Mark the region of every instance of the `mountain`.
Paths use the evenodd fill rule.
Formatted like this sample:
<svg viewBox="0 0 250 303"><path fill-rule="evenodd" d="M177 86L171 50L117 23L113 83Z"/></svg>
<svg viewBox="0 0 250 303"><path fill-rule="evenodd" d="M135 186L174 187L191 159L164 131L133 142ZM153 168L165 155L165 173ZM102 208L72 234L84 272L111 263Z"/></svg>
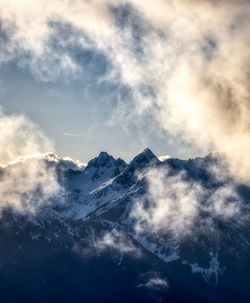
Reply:
<svg viewBox="0 0 250 303"><path fill-rule="evenodd" d="M58 183L63 190L60 195L47 198L34 212L30 213L8 205L2 208L0 223L0 291L3 302L197 302L249 302L250 260L250 240L249 207L250 189L247 185L238 183L229 173L226 164L217 156L211 154L204 158L185 160L171 158L161 162L149 149L145 149L128 164L121 159L115 159L106 152L102 152L85 167L79 166L69 160L59 159L52 154L43 159L38 159L49 169L53 169ZM21 163L16 163L1 169L1 178L6 178L17 166L28 167L33 159L27 159ZM36 189L36 195L31 195L32 199L43 192ZM27 195L22 197L24 205Z"/></svg>

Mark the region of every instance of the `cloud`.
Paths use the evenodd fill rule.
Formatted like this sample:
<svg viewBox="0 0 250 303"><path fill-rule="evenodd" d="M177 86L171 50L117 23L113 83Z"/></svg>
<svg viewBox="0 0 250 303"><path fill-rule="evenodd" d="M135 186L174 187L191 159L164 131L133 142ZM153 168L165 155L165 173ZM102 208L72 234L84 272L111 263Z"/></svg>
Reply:
<svg viewBox="0 0 250 303"><path fill-rule="evenodd" d="M84 170L84 169L87 165L87 163L84 163L78 160L75 160L70 157L64 157L60 158L57 154L53 153L45 153L38 156L48 162L49 164L53 163L52 164L56 165L57 169L59 169L63 171L65 171L69 169L76 170Z"/></svg>
<svg viewBox="0 0 250 303"><path fill-rule="evenodd" d="M154 277L156 278L151 278L145 283L140 284L136 287L145 287L151 289L168 288L169 286L167 281L166 280L159 277Z"/></svg>
<svg viewBox="0 0 250 303"><path fill-rule="evenodd" d="M81 67L68 49L71 46L78 46L87 49L97 47L96 42L108 41L112 37L111 32L113 31L109 25L110 23L106 13L111 3L111 1L81 1L77 0L70 4L67 0L62 1L58 0L52 3L46 0L36 0L31 3L26 0L14 1L16 0L7 1L3 0L0 4L1 16L1 29L6 35L6 42L2 49L2 62L17 58L20 66L28 66L35 77L43 81L52 81L57 78L63 77L71 80L80 76L82 71ZM73 29L73 34L66 35ZM85 31L80 34L79 31ZM59 27L63 24L63 28ZM63 39L56 39L59 37Z"/></svg>
<svg viewBox="0 0 250 303"><path fill-rule="evenodd" d="M169 155L162 155L164 156L159 156L158 159L162 162L168 159L173 158Z"/></svg>
<svg viewBox="0 0 250 303"><path fill-rule="evenodd" d="M181 1L167 1L147 2L137 1L140 10L151 24L164 33L167 38L160 38L157 34L154 40L152 34L148 36L151 45L147 49L150 55L149 66L152 70L154 84L157 88L157 98L156 102L159 107L159 120L163 128L181 137L185 140L191 142L207 152L210 148L226 153L232 171L236 176L245 181L249 179L248 154L250 140L249 129L249 87L248 83L249 75L249 40L248 36L249 22L248 16L250 8L249 1L222 1L217 4L213 1ZM159 62L163 62L161 66L157 68ZM154 6L159 8L153 10Z"/></svg>
<svg viewBox="0 0 250 303"><path fill-rule="evenodd" d="M136 248L128 236L121 232L116 229L114 229L109 232L105 233L102 237L97 240L96 243L95 247L100 250L112 249L117 251L123 254L134 254L135 256L139 256L140 252L139 248Z"/></svg>
<svg viewBox="0 0 250 303"><path fill-rule="evenodd" d="M137 233L153 233L162 234L170 232L176 237L180 237L192 234L194 230L199 231L200 229L212 228L216 229L216 225L213 220L219 219L225 222L229 220L235 220L239 223L246 219L242 207L242 200L238 194L234 184L228 183L215 188L206 188L199 182L189 178L183 172L173 175L167 168L154 168L144 172L143 174L139 175L139 179L145 179L148 185L148 192L141 198L137 198L130 214L135 223L135 229Z"/></svg>
<svg viewBox="0 0 250 303"><path fill-rule="evenodd" d="M49 167L43 159L31 158L29 160L9 165L1 169L0 180L0 209L2 210L7 207L12 209L20 213L29 214L34 214L41 209L44 205L52 204L53 200L63 194L63 189L58 182L55 168Z"/></svg>
<svg viewBox="0 0 250 303"><path fill-rule="evenodd" d="M43 134L35 124L23 115L6 115L2 110L0 113L0 142L1 146L0 157L0 163L3 163L0 170L0 206L1 210L7 206L19 212L33 214L44 205L52 202L53 199L59 196L64 192L58 181L55 166L49 166L48 161L52 160L49 153L45 158L40 153L53 149L53 145L49 139Z"/></svg>
<svg viewBox="0 0 250 303"><path fill-rule="evenodd" d="M0 163L5 164L15 160L16 158L31 154L39 153L43 153L54 150L53 144L42 132L33 122L23 115L6 115L0 108L0 143L1 147L0 154Z"/></svg>
<svg viewBox="0 0 250 303"><path fill-rule="evenodd" d="M168 178L166 171L159 169L151 169L143 175L139 176L139 179L145 178L149 184L148 193L141 199L139 198L136 202L134 207L131 213L131 217L136 219L136 231L140 233L144 230L151 230L158 232L169 230L179 234L186 232L192 227L193 222L198 213L197 197L200 193L201 189L199 184L190 184L182 180L182 174Z"/></svg>
<svg viewBox="0 0 250 303"><path fill-rule="evenodd" d="M179 143L183 141L192 144L193 149L205 152L215 150L225 153L232 173L242 181L249 181L250 162L247 157L250 146L250 109L249 100L250 96L249 83L250 62L249 57L250 44L249 33L250 19L249 21L250 5L249 0L233 1L212 1L178 0L174 1L152 0L148 1L136 0L111 0L77 1L56 0L52 2L47 0L35 0L31 3L27 0L1 0L0 5L1 30L5 33L6 41L1 46L1 63L16 58L21 66L29 66L35 76L44 81L52 81L61 75L69 79L82 76L84 69L68 49L73 47L96 51L103 54L111 64L105 78L127 87L130 93L130 99L135 103L128 105L126 97L119 101L125 104L119 107L127 114L117 117L119 124L122 116L138 122L134 115L143 116L150 114L163 130L169 132ZM61 25L66 26L64 31L58 32Z"/></svg>

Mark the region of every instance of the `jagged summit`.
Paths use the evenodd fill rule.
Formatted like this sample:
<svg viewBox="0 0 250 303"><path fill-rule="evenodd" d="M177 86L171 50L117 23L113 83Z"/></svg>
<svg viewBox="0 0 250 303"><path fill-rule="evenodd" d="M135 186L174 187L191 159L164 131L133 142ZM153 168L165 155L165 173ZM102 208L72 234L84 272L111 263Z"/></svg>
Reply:
<svg viewBox="0 0 250 303"><path fill-rule="evenodd" d="M130 166L143 166L148 164L152 162L156 163L161 162L158 159L149 148L146 148L144 151L139 154L130 162Z"/></svg>
<svg viewBox="0 0 250 303"><path fill-rule="evenodd" d="M144 151L139 154L140 155L144 155L151 158L156 158L156 157L152 151L148 148L145 148Z"/></svg>
<svg viewBox="0 0 250 303"><path fill-rule="evenodd" d="M98 157L100 159L111 158L109 157L114 158L106 152L105 151L101 151Z"/></svg>
<svg viewBox="0 0 250 303"><path fill-rule="evenodd" d="M93 159L89 161L86 169L90 168L91 167L103 167L107 165L111 162L117 161L114 158L106 152L103 152L102 150L98 156Z"/></svg>
<svg viewBox="0 0 250 303"><path fill-rule="evenodd" d="M121 159L120 158L116 159L114 158L106 152L100 152L100 154L96 157L94 159L90 160L85 170L86 174L87 173L91 171L92 178L93 180L100 177L105 177L108 181L108 178L113 177L121 173L127 166L127 164Z"/></svg>
<svg viewBox="0 0 250 303"><path fill-rule="evenodd" d="M146 149L135 157L129 164L122 174L117 178L116 182L123 185L128 187L132 185L132 184L136 182L135 172L138 170L138 171L142 170L147 167L153 165L160 163L160 162L156 156L154 155L150 149L146 148Z"/></svg>

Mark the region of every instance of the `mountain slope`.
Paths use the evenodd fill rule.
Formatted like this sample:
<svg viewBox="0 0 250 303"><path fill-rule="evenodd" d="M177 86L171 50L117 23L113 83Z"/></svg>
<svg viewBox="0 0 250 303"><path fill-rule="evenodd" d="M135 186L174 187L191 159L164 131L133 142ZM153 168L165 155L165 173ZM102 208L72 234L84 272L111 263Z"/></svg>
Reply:
<svg viewBox="0 0 250 303"><path fill-rule="evenodd" d="M233 303L233 295L243 302L249 302L248 284L250 269L249 187L239 184L229 175L225 165L220 159L211 155L190 160L169 159L161 163L150 150L146 149L128 164L103 152L88 163L86 168L65 164L61 161L57 162L45 161L49 168L54 166L59 184L65 189L60 196L50 198L49 203L45 203L33 214L21 213L12 208L3 208L0 223L0 241L2 249L1 254L0 279L7 289L13 284L24 302L31 295L31 301L40 302L36 292L29 292L28 285L33 280L39 294L44 292L45 299L55 302L82 302L79 297L86 295L87 302L92 302L91 297L106 302L134 300L136 302L153 302L161 300L168 302L202 302L219 302L223 299ZM30 263L30 271L27 280L19 287L15 280L19 281ZM61 287L60 279L69 287L69 293L63 291L64 295L59 295ZM70 265L60 278L61 268L66 266L67 261ZM98 279L97 288L100 292L100 298L95 293L95 283ZM50 264L45 273L42 269L44 262ZM72 274L73 286L68 277L67 272ZM74 292L79 294L73 299L68 299ZM79 284L78 278L82 278L85 286ZM113 282L117 291L109 288ZM48 276L54 276L54 283ZM50 285L42 282L49 280ZM11 301L19 301L13 297Z"/></svg>

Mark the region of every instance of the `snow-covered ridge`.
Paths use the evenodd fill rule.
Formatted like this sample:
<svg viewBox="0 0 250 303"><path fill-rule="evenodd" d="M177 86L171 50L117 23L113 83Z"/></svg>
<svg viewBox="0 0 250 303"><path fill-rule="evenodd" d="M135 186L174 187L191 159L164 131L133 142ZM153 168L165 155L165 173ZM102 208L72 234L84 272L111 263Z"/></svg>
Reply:
<svg viewBox="0 0 250 303"><path fill-rule="evenodd" d="M135 204L142 201L146 202L155 195L149 195L150 185L146 177L150 171L168 172L165 177L192 185L190 189L195 190L205 188L208 194L222 188L224 191L219 191L215 198L220 199L226 188L228 194L229 184L237 189L243 202L247 201L250 191L248 187L235 183L227 172L224 166L212 154L206 157L187 160L182 160L170 158L162 162L148 149L146 149L127 164L121 159L116 159L107 153L102 152L85 166L69 158L60 158L52 153L21 159L0 170L2 179L11 168L21 166L24 173L26 165L32 168L32 161L42 162L51 174L51 178L55 178L60 188L60 195L55 194L47 196L48 203L40 204L38 210L28 219L35 227L31 237L37 241L41 236L46 225L53 227L55 223L63 226L63 234L57 231L51 235L46 235L47 241L58 241L63 237L78 239L83 231L76 228L77 224L83 224L87 234L92 234L88 239L91 246L99 242L95 235L98 224L98 230L103 229L106 233L114 229L118 229L130 239L140 251L145 250L167 264L177 262L188 267L191 273L200 275L208 282L216 277L216 282L224 272L225 265L223 263L224 254L228 254L227 258L233 258L236 250L238 255L246 253L249 249L250 237L248 220L238 222L233 218L226 220L220 217L212 218L203 211L202 221L196 218L195 224L197 232L191 234L175 235L171 229L157 231L145 221L141 226L144 230L137 230L137 218L131 214L135 208ZM215 221L207 228L201 228L203 223ZM167 191L162 190L159 197L163 199ZM189 187L185 187L186 193L189 196ZM37 191L38 187L30 188ZM177 192L174 197L180 197ZM211 254L217 257L211 259ZM229 211L236 211L232 207ZM170 187L172 183L166 183ZM188 203L192 202L189 198Z"/></svg>

